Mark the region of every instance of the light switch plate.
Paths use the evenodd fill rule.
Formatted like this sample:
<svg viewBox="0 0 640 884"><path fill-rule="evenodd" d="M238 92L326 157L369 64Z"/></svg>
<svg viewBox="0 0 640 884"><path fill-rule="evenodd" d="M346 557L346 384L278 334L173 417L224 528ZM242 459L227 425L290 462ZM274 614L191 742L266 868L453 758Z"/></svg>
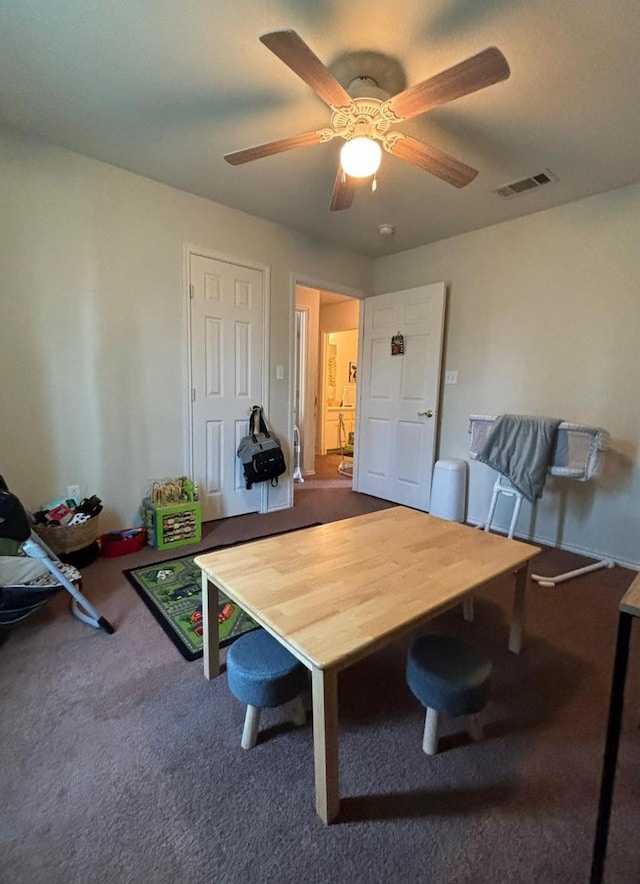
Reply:
<svg viewBox="0 0 640 884"><path fill-rule="evenodd" d="M445 372L445 384L453 385L457 384L457 370L450 370Z"/></svg>

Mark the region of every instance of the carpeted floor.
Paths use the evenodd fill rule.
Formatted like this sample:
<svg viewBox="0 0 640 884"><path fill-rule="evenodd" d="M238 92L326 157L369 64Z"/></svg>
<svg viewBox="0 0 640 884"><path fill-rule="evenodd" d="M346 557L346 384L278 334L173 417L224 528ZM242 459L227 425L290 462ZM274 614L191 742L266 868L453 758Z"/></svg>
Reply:
<svg viewBox="0 0 640 884"><path fill-rule="evenodd" d="M312 727L292 728L277 709L265 712L258 746L247 753L239 748L244 710L228 692L225 678L205 682L200 664L183 661L126 581L121 569L153 561L159 555L149 548L129 557L99 560L84 571L85 592L118 629L114 637L99 633L71 618L63 595L12 632L0 648L0 881L7 884L235 884L247 882L312 882L462 884L587 882L590 864L619 600L635 573L621 568L596 572L551 590L529 584L527 635L520 657L506 651L512 591L506 580L494 583L476 599L476 623L466 623L455 609L428 626L466 637L490 654L496 668L492 699L484 713L485 741L471 745L454 719L446 721L440 754L430 759L421 752L423 714L404 681L405 644L392 646L345 671L340 678L340 765L343 812L341 823L325 828L314 814ZM640 656L634 631L631 668L605 880L610 884L640 881L640 851L636 834L640 793ZM252 515L207 525L199 549L308 523L359 514L386 504L347 489L297 488L295 508L265 516ZM573 554L547 551L536 562L537 571L552 573L585 563Z"/></svg>
<svg viewBox="0 0 640 884"><path fill-rule="evenodd" d="M316 456L315 461L315 473L311 475L307 475L303 477L304 481L295 483L295 489L339 488L346 489L352 487L352 477L342 474L338 472L338 467L342 459L340 455L336 453L329 453L329 454Z"/></svg>

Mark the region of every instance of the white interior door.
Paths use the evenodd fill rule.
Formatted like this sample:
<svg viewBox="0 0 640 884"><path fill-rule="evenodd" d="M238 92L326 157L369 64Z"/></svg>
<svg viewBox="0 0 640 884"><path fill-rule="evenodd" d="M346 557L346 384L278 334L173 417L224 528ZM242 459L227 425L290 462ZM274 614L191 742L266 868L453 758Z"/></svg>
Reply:
<svg viewBox="0 0 640 884"><path fill-rule="evenodd" d="M358 491L428 512L438 421L440 378L444 321L445 283L438 283L364 299L363 345L358 368L359 404L357 420L356 483ZM391 338L399 332L404 336L404 354L391 356Z"/></svg>
<svg viewBox="0 0 640 884"><path fill-rule="evenodd" d="M265 271L194 254L189 258L192 403L192 454L193 476L199 487L204 521L266 509L266 490L263 484L246 491L241 462L236 454L239 441L248 431L248 419L251 405L266 405L264 361L265 347Z"/></svg>

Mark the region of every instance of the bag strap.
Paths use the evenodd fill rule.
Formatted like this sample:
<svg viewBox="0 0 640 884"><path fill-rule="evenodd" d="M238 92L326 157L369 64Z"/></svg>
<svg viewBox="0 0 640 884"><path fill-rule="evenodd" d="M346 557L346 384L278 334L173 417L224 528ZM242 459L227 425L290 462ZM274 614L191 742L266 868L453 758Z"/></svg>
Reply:
<svg viewBox="0 0 640 884"><path fill-rule="evenodd" d="M252 408L249 425L249 434L254 437L254 442L256 441L255 437L258 432L262 433L270 439L270 435L264 416L262 406L253 406Z"/></svg>
<svg viewBox="0 0 640 884"><path fill-rule="evenodd" d="M258 431L259 406L253 406L251 412L249 422L249 435L254 437Z"/></svg>
<svg viewBox="0 0 640 884"><path fill-rule="evenodd" d="M271 437L267 426L262 407L260 407L259 412L260 431L268 437Z"/></svg>

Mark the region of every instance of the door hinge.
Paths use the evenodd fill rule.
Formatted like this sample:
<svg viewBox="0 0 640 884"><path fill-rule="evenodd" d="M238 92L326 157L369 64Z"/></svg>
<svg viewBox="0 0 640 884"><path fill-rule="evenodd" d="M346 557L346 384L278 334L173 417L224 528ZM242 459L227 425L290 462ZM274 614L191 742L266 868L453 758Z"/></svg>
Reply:
<svg viewBox="0 0 640 884"><path fill-rule="evenodd" d="M190 299L193 299L194 297L194 286L195 285L191 284L189 286L189 295Z"/></svg>
<svg viewBox="0 0 640 884"><path fill-rule="evenodd" d="M196 393L195 388L192 388L191 393L191 400L193 404L196 400Z"/></svg>

